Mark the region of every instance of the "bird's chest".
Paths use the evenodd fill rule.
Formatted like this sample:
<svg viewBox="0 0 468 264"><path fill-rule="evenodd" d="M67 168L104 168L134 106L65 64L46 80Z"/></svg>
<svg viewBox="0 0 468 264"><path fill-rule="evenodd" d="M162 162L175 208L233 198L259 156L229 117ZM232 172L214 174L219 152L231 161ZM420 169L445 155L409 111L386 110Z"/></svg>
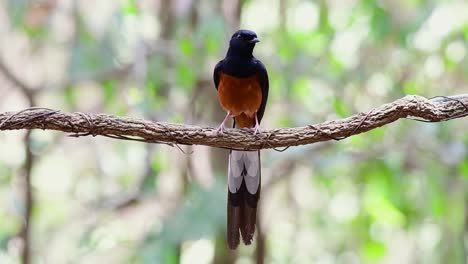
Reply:
<svg viewBox="0 0 468 264"><path fill-rule="evenodd" d="M233 116L236 116L242 113L252 117L259 108L262 100L262 91L256 75L252 76L253 77L238 78L222 73L220 75L220 82L218 88L218 98L222 106L226 111L230 111Z"/></svg>

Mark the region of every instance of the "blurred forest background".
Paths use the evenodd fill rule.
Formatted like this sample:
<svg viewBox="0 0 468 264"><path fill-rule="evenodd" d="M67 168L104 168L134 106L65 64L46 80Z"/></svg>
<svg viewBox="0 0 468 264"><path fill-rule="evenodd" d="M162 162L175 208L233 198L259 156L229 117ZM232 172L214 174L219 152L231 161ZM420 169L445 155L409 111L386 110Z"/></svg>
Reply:
<svg viewBox="0 0 468 264"><path fill-rule="evenodd" d="M362 263L468 263L468 123L465 118L442 123L429 124L405 120L338 142L329 142L291 148L282 153L271 150L263 150L263 182L259 225L254 246L241 246L237 252L228 252L225 239L227 151L197 146L181 147L187 154L168 146L116 140L98 137L70 138L63 133L47 131L13 131L0 133L0 263ZM0 111L16 111L33 105L70 111L105 113L163 121L216 126L226 114L220 108L212 80L212 68L225 54L230 36L238 28L247 28L257 32L261 40L254 53L266 64L270 77L270 96L262 127L267 128L302 126L348 116L410 94L433 96L466 93L468 85L468 2L428 0L250 0L211 1L207 0L29 0L0 0Z"/></svg>

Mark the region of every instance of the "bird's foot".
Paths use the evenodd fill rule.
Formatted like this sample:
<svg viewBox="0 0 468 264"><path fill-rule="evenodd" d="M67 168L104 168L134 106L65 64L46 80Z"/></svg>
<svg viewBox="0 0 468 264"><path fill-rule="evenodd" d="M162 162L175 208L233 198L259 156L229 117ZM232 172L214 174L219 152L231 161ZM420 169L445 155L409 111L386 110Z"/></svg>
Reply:
<svg viewBox="0 0 468 264"><path fill-rule="evenodd" d="M254 131L254 135L256 135L259 131L260 133L260 127L259 122L257 117L257 113L255 111L255 125L253 129Z"/></svg>
<svg viewBox="0 0 468 264"><path fill-rule="evenodd" d="M223 123L216 129L216 134L224 134L225 130L225 127Z"/></svg>
<svg viewBox="0 0 468 264"><path fill-rule="evenodd" d="M227 114L223 121L217 129L216 132L216 134L223 134L225 131L225 124L229 118L230 116L231 118L231 113L229 112L227 112Z"/></svg>
<svg viewBox="0 0 468 264"><path fill-rule="evenodd" d="M251 129L254 131L254 135L255 135L260 132L261 132L260 126L257 124Z"/></svg>

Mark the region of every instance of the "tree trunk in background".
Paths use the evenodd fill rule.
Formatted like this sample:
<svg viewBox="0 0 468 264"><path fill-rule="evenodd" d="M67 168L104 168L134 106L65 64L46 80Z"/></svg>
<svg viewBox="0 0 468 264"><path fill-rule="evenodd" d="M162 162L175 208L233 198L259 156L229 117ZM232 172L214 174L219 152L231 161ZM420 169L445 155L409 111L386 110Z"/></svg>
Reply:
<svg viewBox="0 0 468 264"><path fill-rule="evenodd" d="M23 264L30 264L31 239L30 241L31 227L31 216L33 204L34 203L33 196L31 188L31 175L34 164L34 158L33 154L31 150L31 130L28 130L24 138L24 144L25 148L26 158L23 168L23 191L24 213L24 219L22 227L20 232L20 236L22 241L22 247L21 258Z"/></svg>
<svg viewBox="0 0 468 264"><path fill-rule="evenodd" d="M257 211L257 216L258 214L257 221L257 226L256 230L257 236L257 242L255 252L256 264L261 264L265 263L266 249L266 240L261 220L259 219L262 212L262 203L259 203Z"/></svg>
<svg viewBox="0 0 468 264"><path fill-rule="evenodd" d="M31 255L31 241L30 237L31 231L31 221L32 209L34 206L34 198L32 193L31 182L32 171L34 166L34 156L31 150L31 130L28 130L23 140L24 143L25 161L22 168L22 194L24 209L23 219L21 229L18 235L20 237L22 245L20 255L23 264L30 264ZM38 91L42 89L42 87L31 87L13 73L5 62L0 59L0 70L7 80L15 86L27 100L29 107L33 107L36 106L36 101L35 97Z"/></svg>
<svg viewBox="0 0 468 264"><path fill-rule="evenodd" d="M21 255L22 263L27 264L31 263L30 258L31 260L31 222L32 210L34 206L34 199L32 191L31 181L32 175L32 171L35 163L34 156L31 149L32 131L28 130L25 135L24 140L24 146L26 158L23 167L23 192L24 214L24 219L22 227L20 232L20 236L22 240L23 245ZM21 91L28 101L29 107L36 107L36 101L35 97L39 89L35 90L25 85L19 85L22 87Z"/></svg>

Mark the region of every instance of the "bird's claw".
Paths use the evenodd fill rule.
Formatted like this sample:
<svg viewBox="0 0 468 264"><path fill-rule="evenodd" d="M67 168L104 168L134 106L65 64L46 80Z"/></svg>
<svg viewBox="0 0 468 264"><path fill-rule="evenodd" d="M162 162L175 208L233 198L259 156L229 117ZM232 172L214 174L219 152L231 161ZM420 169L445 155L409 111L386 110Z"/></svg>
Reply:
<svg viewBox="0 0 468 264"><path fill-rule="evenodd" d="M230 116L231 118L231 113L229 112L227 112L227 114L223 121L217 129L216 132L217 135L222 134L225 132L225 124L229 118Z"/></svg>
<svg viewBox="0 0 468 264"><path fill-rule="evenodd" d="M254 131L254 135L255 135L260 132L260 126L256 125L253 129Z"/></svg>
<svg viewBox="0 0 468 264"><path fill-rule="evenodd" d="M254 129L254 135L255 135L260 131L260 127L256 111L255 113L255 125L253 129Z"/></svg>
<svg viewBox="0 0 468 264"><path fill-rule="evenodd" d="M225 128L223 124L221 124L216 130L216 134L220 135L218 134L224 134L225 130Z"/></svg>

